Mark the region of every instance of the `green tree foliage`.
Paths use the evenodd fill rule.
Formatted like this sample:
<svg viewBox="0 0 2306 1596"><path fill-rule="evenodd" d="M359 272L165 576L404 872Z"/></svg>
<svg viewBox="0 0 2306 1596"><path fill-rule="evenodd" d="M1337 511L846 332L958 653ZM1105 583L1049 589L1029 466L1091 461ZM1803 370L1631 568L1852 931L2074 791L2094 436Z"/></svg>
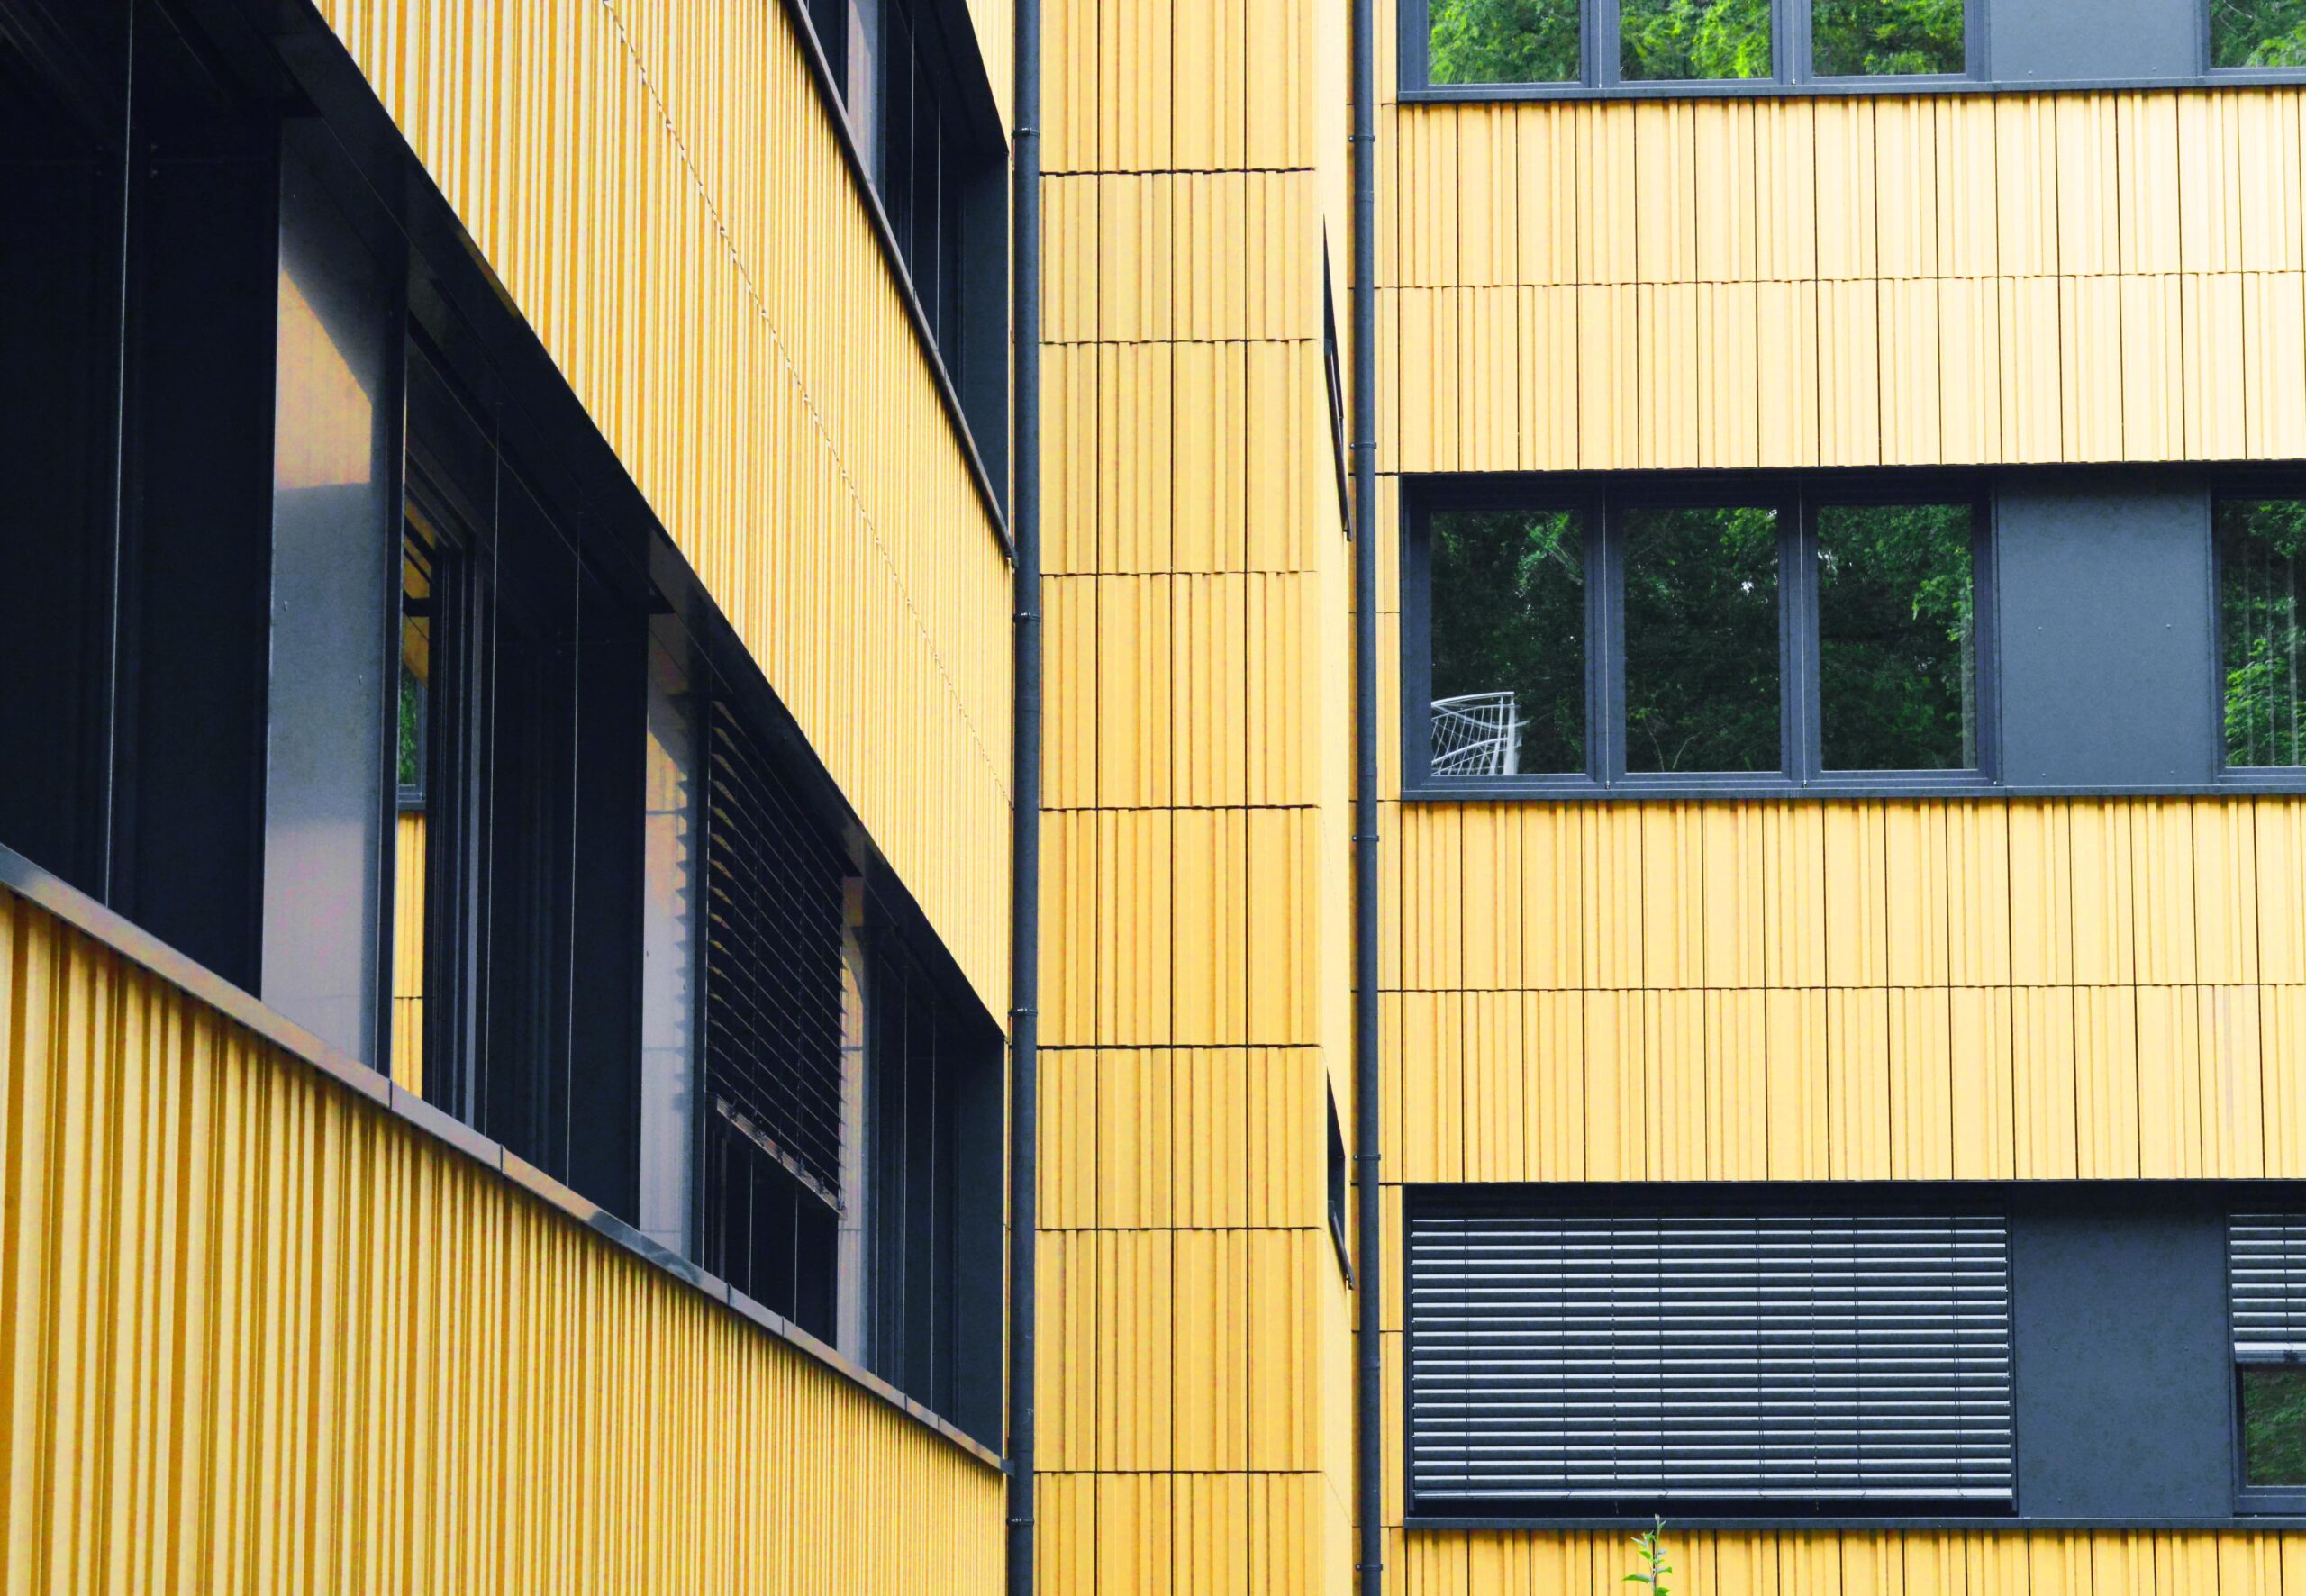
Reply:
<svg viewBox="0 0 2306 1596"><path fill-rule="evenodd" d="M2223 723L2228 763L2239 766L2292 766L2306 764L2306 696L2301 696L2301 675L2306 673L2306 629L2301 629L2300 579L2306 572L2306 501L2225 501L2217 505L2216 530L2220 581L2220 644L2224 685Z"/></svg>
<svg viewBox="0 0 2306 1596"><path fill-rule="evenodd" d="M2213 68L2292 67L2306 65L2306 0L2211 0L2211 58Z"/></svg>
<svg viewBox="0 0 2306 1596"><path fill-rule="evenodd" d="M1575 82L1580 76L1579 7L1576 0L1430 0L1430 78L1435 84L1539 83Z"/></svg>
<svg viewBox="0 0 2306 1596"><path fill-rule="evenodd" d="M1966 768L1976 765L1971 508L1965 504L1826 505L1818 514L1818 585L1822 757L1826 768L1848 770Z"/></svg>
<svg viewBox="0 0 2306 1596"><path fill-rule="evenodd" d="M2306 1486L2306 1369L2289 1366L2245 1366L2241 1372L2241 1398L2245 1482L2251 1486Z"/></svg>
<svg viewBox="0 0 2306 1596"><path fill-rule="evenodd" d="M1644 772L1774 771L1781 767L1777 515L1767 507L1629 509L1619 517L1627 537L1624 608L1626 768Z"/></svg>
<svg viewBox="0 0 2306 1596"><path fill-rule="evenodd" d="M1621 74L1625 80L1650 81L1758 78L1772 76L1770 0L1622 0L1620 20Z"/></svg>
<svg viewBox="0 0 2306 1596"><path fill-rule="evenodd" d="M1585 602L1583 518L1571 511L1530 512L1441 512L1431 517L1431 649L1433 697L1512 690L1524 723L1520 768L1526 773L1574 773L1584 768Z"/></svg>
<svg viewBox="0 0 2306 1596"><path fill-rule="evenodd" d="M1962 72L1966 65L1964 35L1965 0L1812 0L1812 69L1819 76L1862 76Z"/></svg>

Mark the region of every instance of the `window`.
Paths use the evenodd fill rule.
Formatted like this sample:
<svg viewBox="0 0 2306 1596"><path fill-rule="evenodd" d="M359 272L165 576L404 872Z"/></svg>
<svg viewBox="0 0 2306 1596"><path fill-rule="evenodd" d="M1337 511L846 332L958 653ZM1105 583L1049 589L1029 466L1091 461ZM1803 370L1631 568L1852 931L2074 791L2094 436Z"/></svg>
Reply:
<svg viewBox="0 0 2306 1596"><path fill-rule="evenodd" d="M1424 582L1411 581L1410 688L1428 708L1412 750L1412 774L1436 784L1512 779L1537 790L1588 785L1834 784L1890 774L1923 782L1983 778L1988 755L1981 707L1980 545L1987 518L1975 494L1880 485L1745 480L1745 491L1684 496L1679 485L1626 488L1609 483L1507 509L1489 485L1434 485L1412 512L1412 558L1422 557ZM1421 609L1426 653L1415 655Z"/></svg>
<svg viewBox="0 0 2306 1596"><path fill-rule="evenodd" d="M2215 68L2306 68L2306 0L2209 0L2211 64Z"/></svg>
<svg viewBox="0 0 2306 1596"><path fill-rule="evenodd" d="M1349 1285L1353 1280L1347 1217L1347 1203L1349 1186L1348 1165L1334 1089L1325 1084L1327 1173L1326 1189L1327 1212L1331 1237L1341 1271Z"/></svg>
<svg viewBox="0 0 2306 1596"><path fill-rule="evenodd" d="M2229 499L2218 501L2213 512L2218 581L2224 759L2229 767L2306 766L2306 629L2301 629L2300 611L2301 572L2306 566L2306 501L2292 499Z"/></svg>
<svg viewBox="0 0 2306 1596"><path fill-rule="evenodd" d="M1709 1198L1703 1211L1662 1202L1563 1208L1461 1200L1416 1202L1408 1233L1408 1473L1413 1514L1479 1517L1716 1511L1814 1512L2009 1511L2016 1493L2010 1219L2000 1211L1967 1208L1723 1211L1725 1199Z"/></svg>
<svg viewBox="0 0 2306 1596"><path fill-rule="evenodd" d="M1933 75L1956 76L1965 72L1965 0L1810 0L1812 75L1819 77Z"/></svg>
<svg viewBox="0 0 2306 1596"><path fill-rule="evenodd" d="M1403 10L1410 78L1414 86L1421 53L1426 86L1617 86L1753 83L1882 77L1960 77L1969 73L1967 0L1422 0Z"/></svg>
<svg viewBox="0 0 2306 1596"><path fill-rule="evenodd" d="M2229 1245L2229 1291L2239 1449L2238 1475L2245 1506L2296 1511L2306 1508L2306 1219L2295 1214L2238 1213L2230 1221Z"/></svg>
<svg viewBox="0 0 2306 1596"><path fill-rule="evenodd" d="M1766 78L1773 75L1771 0L1621 0L1618 19L1620 77L1626 82Z"/></svg>

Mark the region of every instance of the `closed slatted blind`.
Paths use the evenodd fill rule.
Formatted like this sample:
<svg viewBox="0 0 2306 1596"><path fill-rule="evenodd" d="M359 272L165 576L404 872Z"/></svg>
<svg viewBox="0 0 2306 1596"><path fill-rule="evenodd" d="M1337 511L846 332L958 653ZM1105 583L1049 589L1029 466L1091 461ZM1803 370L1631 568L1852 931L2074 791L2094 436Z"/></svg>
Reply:
<svg viewBox="0 0 2306 1596"><path fill-rule="evenodd" d="M2234 1354L2238 1359L2276 1359L2306 1355L2306 1216L2239 1213L2230 1220L2229 1256Z"/></svg>
<svg viewBox="0 0 2306 1596"><path fill-rule="evenodd" d="M1914 1500L2006 1502L2012 1497L2011 1343L2007 1220L1976 1216L1419 1216L1410 1234L1410 1479L1420 1505L1634 1500Z"/></svg>
<svg viewBox="0 0 2306 1596"><path fill-rule="evenodd" d="M726 706L716 703L712 720L705 849L708 870L705 1003L705 1106L829 1204L840 1204L843 1070L843 928L848 866L776 768Z"/></svg>

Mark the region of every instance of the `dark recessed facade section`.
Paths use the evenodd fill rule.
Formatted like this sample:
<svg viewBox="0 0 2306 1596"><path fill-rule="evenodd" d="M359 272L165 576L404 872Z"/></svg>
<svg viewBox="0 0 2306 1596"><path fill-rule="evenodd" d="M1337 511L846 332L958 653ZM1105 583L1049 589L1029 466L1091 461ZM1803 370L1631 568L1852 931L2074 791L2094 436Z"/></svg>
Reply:
<svg viewBox="0 0 2306 1596"><path fill-rule="evenodd" d="M1683 1525L2075 1526L2259 1525L2306 1505L2306 1192L2292 1182L2118 1182L1420 1185L1405 1192L1403 1467L1411 1528L1572 1527L1668 1517Z"/></svg>

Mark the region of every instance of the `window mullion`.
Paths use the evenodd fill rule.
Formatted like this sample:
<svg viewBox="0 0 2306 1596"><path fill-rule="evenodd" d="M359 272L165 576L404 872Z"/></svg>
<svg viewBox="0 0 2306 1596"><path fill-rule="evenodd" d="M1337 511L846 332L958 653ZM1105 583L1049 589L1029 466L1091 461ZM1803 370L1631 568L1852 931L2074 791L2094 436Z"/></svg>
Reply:
<svg viewBox="0 0 2306 1596"><path fill-rule="evenodd" d="M1620 83L1620 0L1584 0L1586 24L1583 31L1587 41L1588 59L1587 81L1597 87L1614 87Z"/></svg>

